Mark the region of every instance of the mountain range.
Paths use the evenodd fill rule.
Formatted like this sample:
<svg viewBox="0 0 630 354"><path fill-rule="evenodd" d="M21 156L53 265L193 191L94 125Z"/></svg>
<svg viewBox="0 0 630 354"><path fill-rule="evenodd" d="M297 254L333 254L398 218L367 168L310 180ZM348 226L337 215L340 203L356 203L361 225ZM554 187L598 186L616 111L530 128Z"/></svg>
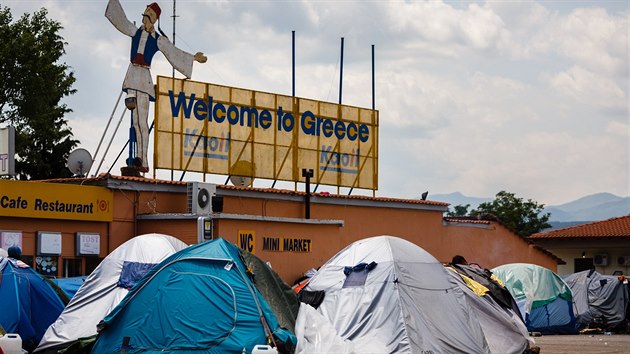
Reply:
<svg viewBox="0 0 630 354"><path fill-rule="evenodd" d="M560 227L565 227L577 224L603 220L630 214L630 197L622 197L609 193L599 193L588 195L567 203L551 206L546 206L543 213L550 213L550 222L555 228ZM450 208L452 211L454 206L470 204L469 210L477 208L479 204L486 202L491 202L495 198L475 197L468 197L459 192L455 192L448 194L443 194L429 195L427 199L437 201L451 203Z"/></svg>

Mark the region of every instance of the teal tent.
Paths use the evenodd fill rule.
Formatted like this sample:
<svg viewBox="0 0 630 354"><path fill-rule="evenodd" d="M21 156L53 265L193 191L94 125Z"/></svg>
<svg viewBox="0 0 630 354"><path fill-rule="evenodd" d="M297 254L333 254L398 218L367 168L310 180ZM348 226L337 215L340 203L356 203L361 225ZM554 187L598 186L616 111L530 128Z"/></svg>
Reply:
<svg viewBox="0 0 630 354"><path fill-rule="evenodd" d="M236 246L223 239L218 239L188 247L174 254L153 268L133 287L122 301L99 325L99 332L92 353L110 353L123 351L127 353L171 352L222 353L250 353L256 345L275 344L280 352L289 351L296 343L295 336L288 330L281 327L272 309L253 283L254 275L245 264Z"/></svg>
<svg viewBox="0 0 630 354"><path fill-rule="evenodd" d="M546 334L563 333L577 333L576 318L573 311L573 296L570 287L554 272L546 268L534 264L514 263L497 267L491 270L505 285L517 303L529 331L534 331Z"/></svg>

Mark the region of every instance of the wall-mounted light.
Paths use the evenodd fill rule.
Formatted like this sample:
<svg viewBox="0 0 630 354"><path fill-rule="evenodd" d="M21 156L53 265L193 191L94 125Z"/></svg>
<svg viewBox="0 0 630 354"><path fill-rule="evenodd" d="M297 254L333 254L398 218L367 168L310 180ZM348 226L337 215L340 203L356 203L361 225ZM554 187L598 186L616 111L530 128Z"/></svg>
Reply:
<svg viewBox="0 0 630 354"><path fill-rule="evenodd" d="M582 254L582 258L585 258L586 253L583 251Z"/></svg>

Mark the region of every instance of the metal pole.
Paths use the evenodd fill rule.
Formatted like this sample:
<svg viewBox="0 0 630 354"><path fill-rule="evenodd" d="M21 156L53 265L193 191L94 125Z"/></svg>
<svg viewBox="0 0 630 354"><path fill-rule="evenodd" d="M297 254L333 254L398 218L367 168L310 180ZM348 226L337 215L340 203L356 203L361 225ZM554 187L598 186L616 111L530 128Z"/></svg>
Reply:
<svg viewBox="0 0 630 354"><path fill-rule="evenodd" d="M372 67L372 110L375 110L375 53L375 47L373 44L371 47Z"/></svg>
<svg viewBox="0 0 630 354"><path fill-rule="evenodd" d="M104 138L110 125L121 98L122 96L123 91L121 90L117 100L114 108L111 114L105 129L101 138L98 145L92 161L92 165L95 161L97 156ZM89 176L89 172L88 170L86 176Z"/></svg>
<svg viewBox="0 0 630 354"><path fill-rule="evenodd" d="M133 118L135 107L134 110L130 110L131 114L130 116L131 118L130 136L129 141L130 141L129 148L129 156L127 161L127 166L132 166L133 164L134 157L136 156L135 148L135 144L137 143L136 137L136 133L135 128L133 124Z"/></svg>
<svg viewBox="0 0 630 354"><path fill-rule="evenodd" d="M119 128L127 109L125 108L122 113L115 129L108 145L104 153L100 163L97 169L97 171L99 171L105 159L110 148L114 138L116 135L118 128ZM121 155L123 150L124 152L124 146L122 151L121 149ZM111 167L110 170L111 172Z"/></svg>
<svg viewBox="0 0 630 354"><path fill-rule="evenodd" d="M306 188L305 207L305 217L306 219L310 219L310 193L311 195L310 188L310 180L314 175L313 169L302 169L302 176L305 177Z"/></svg>
<svg viewBox="0 0 630 354"><path fill-rule="evenodd" d="M109 174L114 166L117 162L120 157L130 142L130 140L127 140L125 144L110 167L110 168L107 173ZM149 134L151 133L154 125L154 123L153 121L151 125L149 128ZM110 147L113 140L113 136L112 139L109 144L107 150L109 150L109 146ZM121 122L122 120L122 115L121 117ZM120 121L119 120L119 124L117 124L120 125ZM116 131L118 128L118 126L117 126ZM100 170L100 166L99 164L99 168ZM124 111L123 114L124 116Z"/></svg>
<svg viewBox="0 0 630 354"><path fill-rule="evenodd" d="M344 45L344 37L341 37L341 49L340 68L340 73L339 92L339 104L342 104L342 91L343 71L343 65Z"/></svg>
<svg viewBox="0 0 630 354"><path fill-rule="evenodd" d="M339 103L341 106L342 102L342 91L343 71L343 62L344 42L344 37L341 37L341 46L340 67L340 71L339 92ZM326 164L324 171L326 171L330 161L330 157ZM319 182L315 187L314 192L316 192L319 186Z"/></svg>
<svg viewBox="0 0 630 354"><path fill-rule="evenodd" d="M176 37L176 0L173 0L173 44L175 47ZM171 167L170 175L171 173L171 182L174 178L174 171ZM175 75L175 69L173 66L172 71L172 77L174 81Z"/></svg>
<svg viewBox="0 0 630 354"><path fill-rule="evenodd" d="M291 58L293 70L293 76L292 74L293 80L293 87L292 94L294 98L295 96L295 31L291 31Z"/></svg>
<svg viewBox="0 0 630 354"><path fill-rule="evenodd" d="M296 73L295 66L295 30L292 30L292 97L295 97L296 86L295 83L295 75L296 77L295 71ZM277 181L275 178L271 186L272 190L275 186ZM280 117L277 118L280 119Z"/></svg>

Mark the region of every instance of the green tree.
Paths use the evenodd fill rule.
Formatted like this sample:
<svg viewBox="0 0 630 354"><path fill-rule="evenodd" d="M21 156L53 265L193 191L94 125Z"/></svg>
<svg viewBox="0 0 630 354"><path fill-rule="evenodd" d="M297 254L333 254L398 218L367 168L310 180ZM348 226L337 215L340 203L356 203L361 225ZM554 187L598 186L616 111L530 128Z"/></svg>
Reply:
<svg viewBox="0 0 630 354"><path fill-rule="evenodd" d="M525 237L540 231L551 226L548 222L550 215L549 213L542 214L544 208L544 204L539 204L535 201L529 199L525 201L521 198L517 198L515 194L503 191L496 194L495 199L491 202L481 203L476 210L471 211L471 216L483 216L489 214L496 217L505 225L513 230L518 234Z"/></svg>
<svg viewBox="0 0 630 354"><path fill-rule="evenodd" d="M61 103L61 99L77 92L72 86L76 79L69 66L60 62L66 43L59 33L62 28L59 22L47 18L47 10L43 8L31 15L26 13L14 23L9 7L0 8L0 32L2 36L0 43L0 125L14 125L16 132L16 174L19 179L44 179L70 176L71 172L66 167L66 160L70 152L80 142L73 139L73 134L63 115L72 111L66 104Z"/></svg>
<svg viewBox="0 0 630 354"><path fill-rule="evenodd" d="M458 205L454 206L454 210L452 212L449 207L449 209L447 212L447 216L450 217L463 217L468 216L470 204L465 204L467 205Z"/></svg>

